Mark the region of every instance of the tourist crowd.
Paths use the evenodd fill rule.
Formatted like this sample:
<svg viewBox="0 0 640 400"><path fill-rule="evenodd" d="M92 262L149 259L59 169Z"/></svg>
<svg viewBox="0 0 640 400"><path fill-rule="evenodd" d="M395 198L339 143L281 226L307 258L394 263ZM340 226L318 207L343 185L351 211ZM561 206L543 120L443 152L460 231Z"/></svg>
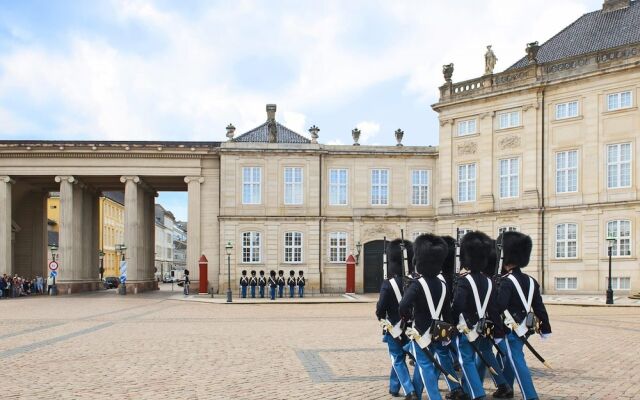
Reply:
<svg viewBox="0 0 640 400"><path fill-rule="evenodd" d="M15 275L12 277L5 274L0 279L0 299L13 298L37 294L43 294L45 290L45 282L42 276L37 276L32 279L28 279Z"/></svg>

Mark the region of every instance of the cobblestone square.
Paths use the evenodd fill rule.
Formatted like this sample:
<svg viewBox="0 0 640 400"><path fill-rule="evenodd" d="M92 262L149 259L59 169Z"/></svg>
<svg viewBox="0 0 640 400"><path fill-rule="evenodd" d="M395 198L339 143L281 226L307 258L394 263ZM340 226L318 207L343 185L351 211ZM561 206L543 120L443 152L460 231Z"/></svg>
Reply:
<svg viewBox="0 0 640 400"><path fill-rule="evenodd" d="M0 360L2 367L3 399L389 399L387 392L388 358L374 314L374 303L306 304L223 304L177 301L170 292L163 291L135 296L119 296L111 291L80 295L0 300ZM533 369L536 385L542 399L640 399L640 364L635 347L640 333L640 307L588 307L548 305L554 333L549 342L532 339L533 344L553 366L553 370L546 369L531 356L528 360ZM487 379L484 386L491 391L492 383Z"/></svg>

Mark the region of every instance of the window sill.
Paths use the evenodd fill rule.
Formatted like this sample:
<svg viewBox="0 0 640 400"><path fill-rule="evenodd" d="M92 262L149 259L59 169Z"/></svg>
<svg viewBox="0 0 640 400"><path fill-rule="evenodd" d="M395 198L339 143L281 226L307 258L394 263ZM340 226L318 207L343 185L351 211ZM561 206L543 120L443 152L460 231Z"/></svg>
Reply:
<svg viewBox="0 0 640 400"><path fill-rule="evenodd" d="M613 110L607 110L602 112L603 115L613 115L627 112L632 111L637 111L639 107L635 106L631 106L633 107L621 108Z"/></svg>
<svg viewBox="0 0 640 400"><path fill-rule="evenodd" d="M555 263L576 263L576 262L580 263L582 262L582 258L554 258L552 261Z"/></svg>
<svg viewBox="0 0 640 400"><path fill-rule="evenodd" d="M454 139L459 139L472 138L480 136L480 132L475 132L475 133L460 135L456 134L454 137Z"/></svg>
<svg viewBox="0 0 640 400"><path fill-rule="evenodd" d="M503 128L496 128L495 131L496 133L500 133L513 131L520 130L524 128L524 125L520 125L520 126L511 127Z"/></svg>
<svg viewBox="0 0 640 400"><path fill-rule="evenodd" d="M554 118L551 122L551 123L556 124L556 123L559 124L565 122L572 122L579 121L584 119L584 116L582 115L578 115L578 116L562 118L560 119Z"/></svg>

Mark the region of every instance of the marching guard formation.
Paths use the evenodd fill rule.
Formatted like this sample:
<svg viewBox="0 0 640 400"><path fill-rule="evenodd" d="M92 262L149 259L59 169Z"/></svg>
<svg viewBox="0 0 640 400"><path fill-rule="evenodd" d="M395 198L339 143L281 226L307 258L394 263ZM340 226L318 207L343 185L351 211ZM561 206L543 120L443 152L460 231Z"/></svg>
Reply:
<svg viewBox="0 0 640 400"><path fill-rule="evenodd" d="M259 276L256 276L256 271L252 269L248 278L247 271L243 270L239 281L241 298L248 298L248 291L250 298L265 298L265 289L268 285L269 291L269 298L274 301L276 297L283 298L285 294L285 286L289 287L288 298L294 298L297 291L299 298L303 298L306 283L306 279L302 270L298 271L298 276L295 276L295 271L291 269L289 278L285 280L284 274L284 270L279 270L276 277L276 271L271 270L269 277L265 277L265 272L262 270L259 271ZM255 289L258 288L257 295Z"/></svg>
<svg viewBox="0 0 640 400"><path fill-rule="evenodd" d="M402 394L407 399L421 399L424 391L430 400L442 399L438 386L438 379L442 376L449 390L446 399L486 399L483 381L488 373L496 388L492 398L513 398L516 382L525 400L538 398L523 352L525 345L545 366L550 367L529 342L530 335L539 334L544 341L551 335L551 327L537 281L521 270L528 265L532 248L531 237L519 232L505 232L494 241L479 230L465 234L460 240L428 234L419 235L413 243L402 238L385 243L383 258L383 281L375 313L383 328L383 342L387 343L391 364L389 392L394 398ZM407 364L407 357L414 366L412 375Z"/></svg>

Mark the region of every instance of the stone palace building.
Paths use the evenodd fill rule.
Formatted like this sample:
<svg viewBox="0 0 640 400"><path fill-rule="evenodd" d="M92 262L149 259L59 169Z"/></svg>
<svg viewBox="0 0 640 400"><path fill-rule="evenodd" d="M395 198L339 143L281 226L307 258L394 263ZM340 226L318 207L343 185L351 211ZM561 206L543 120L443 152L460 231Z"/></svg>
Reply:
<svg viewBox="0 0 640 400"><path fill-rule="evenodd" d="M197 282L200 257L207 258L207 285L217 293L226 291L229 266L234 289L242 270L304 270L312 291L343 292L346 286L345 260L352 253L357 261L355 280L357 292L377 291L381 278L382 237L397 238L402 228L409 239L424 231L453 236L457 230L482 230L495 237L502 230L519 230L533 236L534 252L528 272L537 277L546 292L602 293L607 287L609 238L616 238L612 248L614 290L629 292L640 290L639 262L640 168L636 160L640 147L640 113L637 100L640 82L640 1L606 0L601 9L584 15L546 42L526 44L526 55L504 71L494 74L495 54L488 48L484 76L462 82L453 82L454 64L443 66L445 82L439 89L440 98L433 108L439 115L439 146L401 146L403 131L396 131L398 146L358 146L359 131L353 130L354 145L325 145L318 143L319 129L311 126L308 139L276 122L276 105L267 105L266 123L237 137L233 126L227 127L227 142L166 142L0 141L0 272L33 275L46 271L46 193L60 191L60 237L58 281L63 292L89 290L97 287L98 239L96 228L98 193L109 190L124 191L124 239L129 291L154 289L154 197L158 191L188 191L188 222L187 265ZM227 242L233 246L227 258Z"/></svg>

